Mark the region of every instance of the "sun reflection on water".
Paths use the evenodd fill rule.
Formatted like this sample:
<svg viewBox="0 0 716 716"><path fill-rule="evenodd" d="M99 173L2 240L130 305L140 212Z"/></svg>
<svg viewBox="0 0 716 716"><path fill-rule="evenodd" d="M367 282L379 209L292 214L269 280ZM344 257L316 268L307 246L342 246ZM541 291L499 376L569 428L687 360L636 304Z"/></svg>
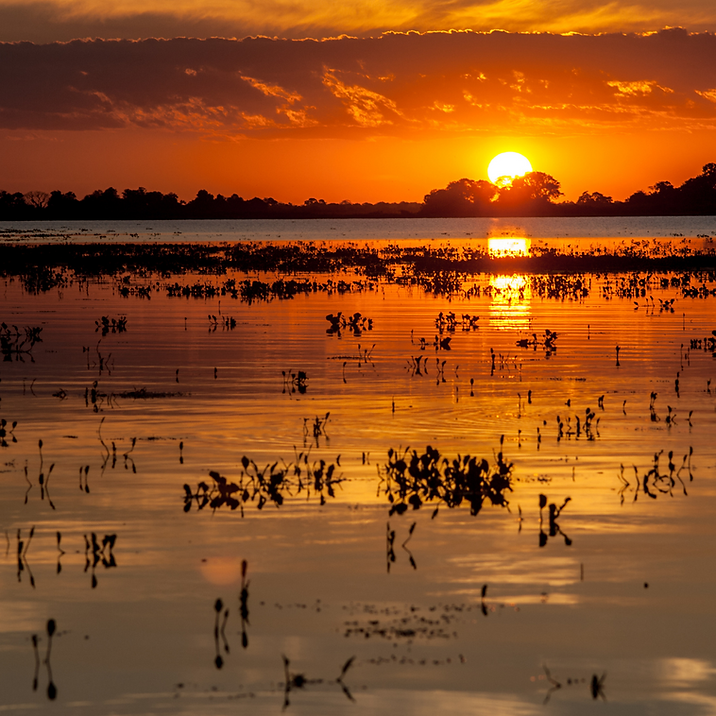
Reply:
<svg viewBox="0 0 716 716"><path fill-rule="evenodd" d="M528 256L531 242L529 238L519 237L496 238L490 237L488 240L488 250L490 255L494 257L519 256Z"/></svg>
<svg viewBox="0 0 716 716"><path fill-rule="evenodd" d="M490 316L490 325L500 328L504 328L516 330L525 330L530 328L531 316L531 287L526 275L519 274L512 275L496 275L491 277L489 286L491 293Z"/></svg>

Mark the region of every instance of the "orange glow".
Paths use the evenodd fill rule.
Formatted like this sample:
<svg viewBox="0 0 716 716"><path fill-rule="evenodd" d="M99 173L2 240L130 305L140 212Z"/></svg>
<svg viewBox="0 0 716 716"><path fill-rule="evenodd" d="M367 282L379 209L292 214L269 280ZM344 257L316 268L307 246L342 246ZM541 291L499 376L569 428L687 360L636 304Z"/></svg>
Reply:
<svg viewBox="0 0 716 716"><path fill-rule="evenodd" d="M335 36L344 33L361 37L384 29L428 31L447 28L489 30L500 28L513 32L640 32L671 26L713 30L716 23L716 12L710 0L693 0L678 5L657 0L648 5L619 2L602 3L589 7L573 0L557 4L544 0L489 0L483 3L417 3L398 0L388 3L379 3L372 0L354 0L331 6L306 0L288 3L270 0L260 5L244 0L133 0L121 3L107 3L100 0L28 0L22 4L15 0L0 0L0 9L6 7L10 10L0 39L43 42L102 34L113 37L182 36L195 37L256 35L302 37L321 35Z"/></svg>
<svg viewBox="0 0 716 716"><path fill-rule="evenodd" d="M528 256L531 242L528 238L511 237L509 238L488 238L488 250L491 255L496 257L515 256Z"/></svg>
<svg viewBox="0 0 716 716"><path fill-rule="evenodd" d="M227 585L234 584L240 581L241 575L241 560L233 557L215 557L205 559L201 562L200 569L202 576L210 583L214 585Z"/></svg>
<svg viewBox="0 0 716 716"><path fill-rule="evenodd" d="M420 140L403 138L370 140L318 139L268 141L248 138L204 140L188 132L176 134L147 130L101 132L0 132L0 153L3 157L3 189L10 191L74 191L78 196L111 186L118 189L142 187L165 192L174 191L183 199L191 200L201 188L228 196L235 192L245 198L272 196L279 201L301 203L311 196L329 201L420 201L432 189L443 187L457 178L475 176L475 166L486 166L500 139L429 137ZM700 172L704 162L704 148L714 140L709 129L694 130L686 144L678 132L659 134L660 154L653 151L656 134L618 134L587 143L582 136L529 138L520 142L538 170L547 172L559 180L566 199L576 200L583 191L599 191L620 200L665 178L677 185ZM622 163L625 156L631 157L630 163Z"/></svg>
<svg viewBox="0 0 716 716"><path fill-rule="evenodd" d="M492 159L487 169L488 177L492 183L501 186L506 186L510 184L514 178L524 175L532 171L532 167L529 161L524 155L514 152L503 152Z"/></svg>
<svg viewBox="0 0 716 716"><path fill-rule="evenodd" d="M490 326L501 329L518 330L526 330L530 328L531 322L531 289L527 277L519 274L513 275L497 275L490 278L491 299L490 308ZM506 239L497 241L515 241L512 239Z"/></svg>
<svg viewBox="0 0 716 716"><path fill-rule="evenodd" d="M128 42L88 41L43 46L0 44L0 64L19 68L17 78L0 93L0 153L3 159L3 191L74 191L78 196L110 186L174 192L190 201L198 190L300 203L313 196L331 202L421 201L426 194L461 178L485 180L484 167L507 146L530 160L533 169L556 178L566 200L576 201L583 192L599 192L620 201L663 180L677 185L701 172L716 133L716 80L710 60L716 51L716 36L673 29L651 34L595 36L464 32L388 33L376 37L294 41L264 38ZM48 51L57 61L47 62Z"/></svg>

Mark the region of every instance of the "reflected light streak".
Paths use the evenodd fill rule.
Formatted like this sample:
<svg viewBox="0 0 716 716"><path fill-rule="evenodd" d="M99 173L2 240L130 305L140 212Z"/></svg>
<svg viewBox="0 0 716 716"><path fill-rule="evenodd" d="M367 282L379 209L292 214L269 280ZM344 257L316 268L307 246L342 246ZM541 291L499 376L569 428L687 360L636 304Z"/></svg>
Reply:
<svg viewBox="0 0 716 716"><path fill-rule="evenodd" d="M531 320L531 289L526 275L516 274L514 275L497 275L490 278L491 301L490 306L490 325L495 327L516 330L526 330L530 328Z"/></svg>
<svg viewBox="0 0 716 716"><path fill-rule="evenodd" d="M488 238L488 250L490 255L494 257L517 256L528 256L531 242L531 239L520 237L511 237L507 238Z"/></svg>

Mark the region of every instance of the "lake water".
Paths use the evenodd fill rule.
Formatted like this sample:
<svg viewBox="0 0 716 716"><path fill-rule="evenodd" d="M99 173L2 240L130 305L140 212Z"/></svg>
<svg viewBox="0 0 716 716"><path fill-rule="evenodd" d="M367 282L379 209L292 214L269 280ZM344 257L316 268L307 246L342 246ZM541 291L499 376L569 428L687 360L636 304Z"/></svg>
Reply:
<svg viewBox="0 0 716 716"><path fill-rule="evenodd" d="M475 275L453 296L345 273L316 277L316 290L289 300L247 301L223 295L182 297L174 286L220 285L246 276L139 276L88 281L74 277L51 291L31 295L13 278L0 283L0 321L8 325L0 378L0 417L6 421L0 459L0 711L75 714L430 714L581 714L594 707L615 714L703 714L716 712L716 444L713 439L716 422L716 283L712 275L586 275L581 284L542 276ZM395 460L408 448L422 457L428 445L450 461L467 454L507 471L509 489L496 481L477 514L471 514L469 490L450 490L452 472L438 461L427 480L436 494L417 500ZM332 331L327 313L362 317ZM697 228L671 232L691 236L715 230L712 218ZM222 477L241 489L218 490ZM201 231L184 225L183 236Z"/></svg>
<svg viewBox="0 0 716 716"><path fill-rule="evenodd" d="M716 237L716 216L679 216L675 217L635 217L545 218L541 217L509 218L466 218L444 219L431 218L409 219L222 220L154 221L0 222L0 242L31 241L35 243L132 241L197 242L274 240L291 241L377 241L412 242L485 239L517 236L537 240L555 240L558 245L577 239L612 239L620 243L640 238Z"/></svg>

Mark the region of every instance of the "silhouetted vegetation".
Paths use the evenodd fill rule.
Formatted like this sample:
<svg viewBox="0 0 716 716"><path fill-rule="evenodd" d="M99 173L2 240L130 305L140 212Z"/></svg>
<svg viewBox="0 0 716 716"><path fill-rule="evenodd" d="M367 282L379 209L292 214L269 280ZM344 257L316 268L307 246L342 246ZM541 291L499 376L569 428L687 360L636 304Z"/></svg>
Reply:
<svg viewBox="0 0 716 716"><path fill-rule="evenodd" d="M111 276L119 282L118 293L124 297L135 296L148 299L159 289L171 296L191 298L224 297L245 301L289 299L298 294L321 292L340 294L376 290L378 278L415 286L435 295L463 295L468 298L499 289L492 287L467 287L465 283L478 273L531 274L531 290L543 297L579 300L589 293L587 274L615 273L627 276L619 281L633 281L638 272L648 272L658 281L678 282L684 297L704 297L713 293L705 284L713 282L716 265L716 249L710 245L698 250L683 242L634 240L610 249L581 251L576 247L560 252L533 247L527 256L493 256L485 249L470 246L436 247L430 245L397 247L390 244L377 248L337 243L320 246L311 241L294 243L250 242L235 244L162 243L114 244L0 244L0 276L17 277L28 293L35 294L69 286L72 280L94 280ZM217 281L216 277L230 271L295 273L299 272L328 273L352 268L366 277L362 280L290 278L286 276L270 282L254 279ZM13 327L2 328L4 360L33 359L16 342L28 341L24 333ZM189 272L213 276L207 281L178 282L173 277ZM646 295L646 286L631 285L627 288L635 298ZM148 273L159 273L164 282L147 283L143 277ZM669 279L658 276L659 272L684 273Z"/></svg>
<svg viewBox="0 0 716 716"><path fill-rule="evenodd" d="M421 205L415 202L352 203L347 200L336 204L309 197L303 204L282 203L270 197L245 199L235 194L228 197L219 194L215 196L204 189L198 191L195 198L187 202L179 199L175 193L164 194L158 191L148 191L143 187L125 190L120 194L113 186L103 190L97 190L79 200L73 192L54 191L49 194L36 191L25 193L0 191L0 220L123 220L230 219L368 218L398 217L416 215Z"/></svg>
<svg viewBox="0 0 716 716"><path fill-rule="evenodd" d="M511 483L512 463L506 462L501 451L497 453L493 467L487 460L464 455L451 460L441 455L437 449L427 446L423 454L407 449L401 454L391 448L388 453L388 461L379 471L381 479L381 490L386 496L391 505L389 515L402 514L410 508L416 510L425 504L435 504L434 517L442 505L452 509L464 503L468 503L472 515L478 515L485 500L494 505L507 507L506 492L512 490Z"/></svg>
<svg viewBox="0 0 716 716"><path fill-rule="evenodd" d="M195 492L188 484L184 484L184 512L189 512L194 502L198 511L208 507L213 511L225 507L233 511L238 508L243 517L245 504L254 503L260 511L268 502L278 507L282 506L287 498L303 495L308 499L313 495L318 496L321 505L326 504L326 497L335 497L335 490L343 480L336 473L339 462L327 464L324 460L309 462L310 450L296 454L296 462L267 465L262 469L252 460L244 456L241 462L243 467L237 482L232 482L215 471L208 472L213 482L211 487L204 481L199 482Z"/></svg>
<svg viewBox="0 0 716 716"><path fill-rule="evenodd" d="M0 221L45 220L89 220L246 219L363 218L501 216L630 216L653 215L716 215L716 163L706 163L698 176L690 178L678 187L667 181L658 182L646 190L637 191L621 202L599 192L583 192L576 201L557 201L562 194L560 182L549 174L535 171L513 180L511 184L500 187L488 181L463 178L449 183L446 188L430 190L422 202L332 203L311 197L302 204L282 203L271 197L246 199L234 194L230 196L214 195L203 189L191 201L180 200L176 194L148 191L143 187L124 190L121 194L113 187L95 191L79 200L74 193L32 191L27 193L0 191Z"/></svg>

